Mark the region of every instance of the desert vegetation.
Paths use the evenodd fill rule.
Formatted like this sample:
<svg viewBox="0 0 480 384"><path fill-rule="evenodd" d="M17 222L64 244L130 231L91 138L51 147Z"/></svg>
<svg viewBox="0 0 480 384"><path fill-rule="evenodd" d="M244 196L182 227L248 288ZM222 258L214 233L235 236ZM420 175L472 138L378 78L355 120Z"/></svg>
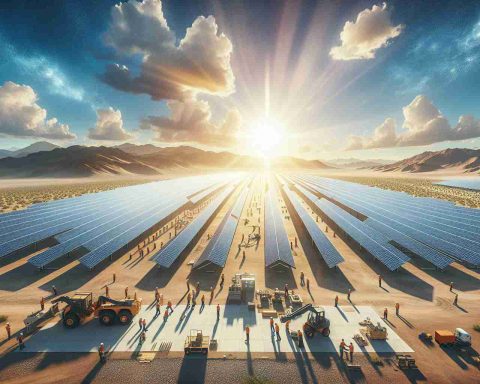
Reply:
<svg viewBox="0 0 480 384"><path fill-rule="evenodd" d="M89 193L94 193L132 185L145 183L152 180L144 179L123 179L125 180L82 181L65 184L61 184L57 182L50 184L35 185L32 181L32 185L24 186L16 186L0 188L0 213L23 209L32 204L78 196Z"/></svg>
<svg viewBox="0 0 480 384"><path fill-rule="evenodd" d="M434 180L410 178L400 178L357 176L337 176L338 179L391 190L405 192L418 197L428 197L448 200L460 205L473 208L480 208L480 192L449 187L433 184Z"/></svg>

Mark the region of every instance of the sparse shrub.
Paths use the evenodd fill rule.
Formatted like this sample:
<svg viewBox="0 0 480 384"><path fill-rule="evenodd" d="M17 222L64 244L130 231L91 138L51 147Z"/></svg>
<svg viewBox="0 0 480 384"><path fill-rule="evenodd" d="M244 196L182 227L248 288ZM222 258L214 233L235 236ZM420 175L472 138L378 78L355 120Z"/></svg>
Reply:
<svg viewBox="0 0 480 384"><path fill-rule="evenodd" d="M479 324L475 324L473 327L474 330L478 332L480 332L480 322Z"/></svg>

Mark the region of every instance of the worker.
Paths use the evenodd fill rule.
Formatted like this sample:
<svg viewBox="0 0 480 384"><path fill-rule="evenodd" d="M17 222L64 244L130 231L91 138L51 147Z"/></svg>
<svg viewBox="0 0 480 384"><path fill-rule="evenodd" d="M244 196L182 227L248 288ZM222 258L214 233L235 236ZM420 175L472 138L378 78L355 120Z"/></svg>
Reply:
<svg viewBox="0 0 480 384"><path fill-rule="evenodd" d="M161 308L159 303L157 302L156 306L156 310L155 317L158 317L160 314Z"/></svg>
<svg viewBox="0 0 480 384"><path fill-rule="evenodd" d="M295 247L298 247L297 237L295 237Z"/></svg>
<svg viewBox="0 0 480 384"><path fill-rule="evenodd" d="M338 302L339 300L338 295L336 295L335 300L335 307L338 307Z"/></svg>
<svg viewBox="0 0 480 384"><path fill-rule="evenodd" d="M191 293L189 292L187 296L187 309L190 305L191 297Z"/></svg>
<svg viewBox="0 0 480 384"><path fill-rule="evenodd" d="M20 351L21 349L22 351L25 347L24 338L23 333L20 333L17 339Z"/></svg>
<svg viewBox="0 0 480 384"><path fill-rule="evenodd" d="M378 275L378 283L379 287L382 287L382 279L381 275Z"/></svg>
<svg viewBox="0 0 480 384"><path fill-rule="evenodd" d="M205 305L205 296L206 295L202 294L201 301L201 307L202 309Z"/></svg>
<svg viewBox="0 0 480 384"><path fill-rule="evenodd" d="M301 272L300 277L300 282L301 286L304 286L305 284L305 279L304 272Z"/></svg>
<svg viewBox="0 0 480 384"><path fill-rule="evenodd" d="M128 285L125 289L125 299L129 298L128 297Z"/></svg>
<svg viewBox="0 0 480 384"><path fill-rule="evenodd" d="M187 289L188 293L190 290L190 286L188 278L186 281Z"/></svg>
<svg viewBox="0 0 480 384"><path fill-rule="evenodd" d="M144 319L143 317L142 324L143 331L147 331L147 325L145 317Z"/></svg>
<svg viewBox="0 0 480 384"><path fill-rule="evenodd" d="M383 316L384 320L388 320L388 310L386 307L384 310L384 314Z"/></svg>
<svg viewBox="0 0 480 384"><path fill-rule="evenodd" d="M117 274L113 273L112 282L115 283L116 279L116 275Z"/></svg>
<svg viewBox="0 0 480 384"><path fill-rule="evenodd" d="M100 345L98 349L99 357L101 363L105 362L105 350L104 343L100 343Z"/></svg>
<svg viewBox="0 0 480 384"><path fill-rule="evenodd" d="M243 260L245 260L246 256L245 250L243 250L242 255Z"/></svg>
<svg viewBox="0 0 480 384"><path fill-rule="evenodd" d="M450 282L450 292L454 291L453 290L454 283L452 282Z"/></svg>
<svg viewBox="0 0 480 384"><path fill-rule="evenodd" d="M213 300L214 296L214 290L212 286L210 288L210 293L211 291L210 296L211 296L210 299L210 304Z"/></svg>
<svg viewBox="0 0 480 384"><path fill-rule="evenodd" d="M347 295L347 300L350 301L351 301L351 290L349 287Z"/></svg>
<svg viewBox="0 0 480 384"><path fill-rule="evenodd" d="M107 284L105 287L105 296L108 297L109 297L109 288Z"/></svg>
<svg viewBox="0 0 480 384"><path fill-rule="evenodd" d="M194 306L195 308L196 302L196 298L195 291L192 290L192 310Z"/></svg>
<svg viewBox="0 0 480 384"><path fill-rule="evenodd" d="M164 322L166 322L168 318L169 315L168 310L167 308L164 313Z"/></svg>
<svg viewBox="0 0 480 384"><path fill-rule="evenodd" d="M216 307L217 311L217 320L219 320L220 316L220 306L221 305L217 304L217 309Z"/></svg>
<svg viewBox="0 0 480 384"><path fill-rule="evenodd" d="M197 297L200 292L200 282L197 282L196 287L196 296L197 294Z"/></svg>
<svg viewBox="0 0 480 384"><path fill-rule="evenodd" d="M293 244L291 240L290 242L290 247L292 251L293 249Z"/></svg>
<svg viewBox="0 0 480 384"><path fill-rule="evenodd" d="M340 359L343 360L344 351L345 351L346 344L343 338L342 339L342 340L339 346L339 349Z"/></svg>
<svg viewBox="0 0 480 384"><path fill-rule="evenodd" d="M399 316L399 312L400 304L398 303L396 303L395 307L396 311L396 315Z"/></svg>
<svg viewBox="0 0 480 384"><path fill-rule="evenodd" d="M223 272L221 276L220 287L224 288L223 287L224 283L224 277L225 279Z"/></svg>
<svg viewBox="0 0 480 384"><path fill-rule="evenodd" d="M458 294L455 294L454 300L453 301L453 305L457 306L458 302Z"/></svg>
<svg viewBox="0 0 480 384"><path fill-rule="evenodd" d="M6 327L5 325L7 335L7 339L10 340L11 338L11 328L10 323L7 322Z"/></svg>
<svg viewBox="0 0 480 384"><path fill-rule="evenodd" d="M45 307L45 301L43 297L42 296L40 302L41 310L43 311Z"/></svg>
<svg viewBox="0 0 480 384"><path fill-rule="evenodd" d="M172 313L173 313L172 302L169 300L167 304L167 310L171 311L169 312Z"/></svg>
<svg viewBox="0 0 480 384"><path fill-rule="evenodd" d="M291 320L287 320L285 324L286 332L288 336L290 333L290 324Z"/></svg>
<svg viewBox="0 0 480 384"><path fill-rule="evenodd" d="M353 362L353 359L354 347L352 342L350 342L349 346L350 362Z"/></svg>
<svg viewBox="0 0 480 384"><path fill-rule="evenodd" d="M310 283L308 277L306 280L306 286L308 291L310 291Z"/></svg>
<svg viewBox="0 0 480 384"><path fill-rule="evenodd" d="M270 317L270 326L272 333L274 330L274 321L272 317Z"/></svg>
<svg viewBox="0 0 480 384"><path fill-rule="evenodd" d="M277 337L277 341L280 341L281 339L280 335L280 331L278 323L275 323L275 332Z"/></svg>
<svg viewBox="0 0 480 384"><path fill-rule="evenodd" d="M58 293L56 288L55 285L52 285L52 291L54 296L57 296Z"/></svg>
<svg viewBox="0 0 480 384"><path fill-rule="evenodd" d="M159 301L159 294L158 287L156 287L154 293L155 298L155 302L158 303Z"/></svg>
<svg viewBox="0 0 480 384"><path fill-rule="evenodd" d="M245 330L246 334L246 343L249 344L249 340L250 330L249 326L246 326Z"/></svg>
<svg viewBox="0 0 480 384"><path fill-rule="evenodd" d="M303 338L303 334L300 329L299 331L298 329L297 333L298 339L298 347L300 348L304 348Z"/></svg>
<svg viewBox="0 0 480 384"><path fill-rule="evenodd" d="M285 299L289 298L288 297L289 292L288 288L288 284L285 284L284 290L285 292Z"/></svg>

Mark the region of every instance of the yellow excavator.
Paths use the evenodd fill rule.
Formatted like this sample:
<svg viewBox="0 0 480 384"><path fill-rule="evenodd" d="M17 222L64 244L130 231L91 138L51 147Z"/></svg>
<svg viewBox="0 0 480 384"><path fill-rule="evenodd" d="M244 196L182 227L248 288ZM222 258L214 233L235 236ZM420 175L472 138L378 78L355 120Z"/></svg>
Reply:
<svg viewBox="0 0 480 384"><path fill-rule="evenodd" d="M81 323L92 316L98 317L100 324L107 326L111 325L117 322L122 325L126 325L130 323L135 315L139 314L141 307L142 299L136 299L115 300L105 296L100 296L95 303L92 292L77 292L72 297L68 296L62 296L52 300L53 304L61 302L66 304L62 312L62 318L64 326L71 329L76 327Z"/></svg>

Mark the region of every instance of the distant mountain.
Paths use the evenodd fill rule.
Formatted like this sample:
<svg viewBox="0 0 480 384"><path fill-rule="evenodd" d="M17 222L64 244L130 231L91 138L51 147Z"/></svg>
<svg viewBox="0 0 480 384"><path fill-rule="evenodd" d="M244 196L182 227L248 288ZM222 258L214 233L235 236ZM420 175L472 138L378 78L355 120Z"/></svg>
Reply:
<svg viewBox="0 0 480 384"><path fill-rule="evenodd" d="M137 146L129 143L123 150L118 147L95 147L73 146L66 148L57 148L50 151L44 151L35 153L19 158L8 157L0 160L0 177L83 177L101 174L130 174L153 175L162 173L166 170L175 171L193 171L223 169L257 169L263 167L263 159L235 154L230 152L213 152L187 146L169 147L162 148L148 145ZM290 157L281 157L271 160L271 168L315 169L328 168L325 164L317 160L307 160Z"/></svg>
<svg viewBox="0 0 480 384"><path fill-rule="evenodd" d="M27 146L27 147L15 150L4 150L0 149L0 158L11 157L23 157L33 153L44 151L50 151L56 148L61 148L54 144L44 141L40 141Z"/></svg>
<svg viewBox="0 0 480 384"><path fill-rule="evenodd" d="M447 169L457 168L462 172L474 173L475 172L480 172L480 150L459 148L449 149L433 152L424 152L420 154L388 165L373 167L374 170L385 172L408 172L413 173L430 172Z"/></svg>
<svg viewBox="0 0 480 384"><path fill-rule="evenodd" d="M326 164L341 168L357 169L368 168L385 165L390 164L394 161L390 160L376 159L365 159L365 160L353 158L348 158L346 159L334 159L326 161Z"/></svg>
<svg viewBox="0 0 480 384"><path fill-rule="evenodd" d="M97 174L108 174L112 175L125 174L132 174L151 175L158 174L159 171L150 166L145 164L135 157L116 148L100 147L71 146L67 148L57 148L53 150L34 153L20 158L8 158L0 159L0 177L12 177L16 178L29 177L80 177L91 176Z"/></svg>

